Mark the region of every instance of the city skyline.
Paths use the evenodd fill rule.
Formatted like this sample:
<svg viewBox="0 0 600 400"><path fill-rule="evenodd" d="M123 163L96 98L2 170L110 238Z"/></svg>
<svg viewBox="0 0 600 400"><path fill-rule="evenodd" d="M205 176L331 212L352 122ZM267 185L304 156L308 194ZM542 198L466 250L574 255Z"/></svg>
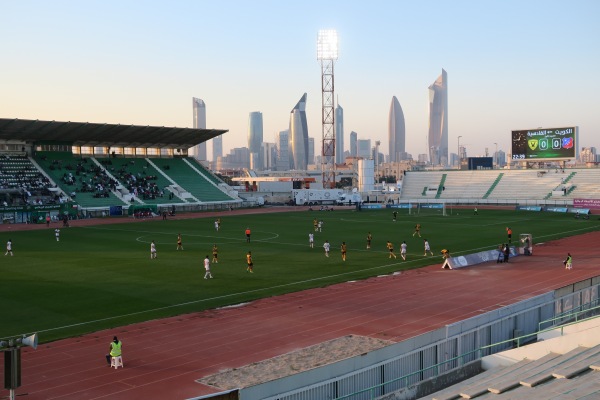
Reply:
<svg viewBox="0 0 600 400"><path fill-rule="evenodd" d="M456 153L458 135L472 157L499 150L510 152L510 131L542 127L580 126L580 147L600 147L600 121L596 116L594 93L600 91L595 69L600 57L594 50L600 29L596 21L600 13L600 3L591 0L559 1L515 1L482 4L476 1L371 2L307 0L300 9L284 2L264 0L259 7L240 0L209 1L182 1L175 4L153 2L142 8L131 2L76 3L70 0L13 2L0 0L5 21L0 27L0 33L5 37L3 73L0 77L0 117L11 118L164 126L192 127L189 111L189 97L197 96L208 104L206 128L230 130L222 136L224 155L246 140L248 113L259 109L264 115L264 142L274 142L277 133L289 127L289 106L305 91L312 100L306 106L307 129L316 142L315 154L320 154L321 133L320 68L316 56L317 33L321 29L337 29L340 43L339 59L335 62L336 103L344 104L344 130L380 142L384 153L388 147L389 98L396 95L404 113L406 128L406 152L415 157L428 151L428 86L443 67L453 78L448 103L448 148ZM286 17L293 11L296 24L292 30ZM345 133L345 151L349 151L349 134ZM540 29L543 23L551 22L549 29ZM403 15L403 24L398 24L397 15Z"/></svg>

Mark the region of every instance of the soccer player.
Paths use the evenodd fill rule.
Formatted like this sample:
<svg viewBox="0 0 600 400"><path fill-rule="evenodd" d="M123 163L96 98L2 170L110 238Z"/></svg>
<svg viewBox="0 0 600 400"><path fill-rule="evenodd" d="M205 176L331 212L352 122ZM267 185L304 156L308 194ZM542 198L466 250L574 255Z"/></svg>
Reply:
<svg viewBox="0 0 600 400"><path fill-rule="evenodd" d="M512 241L512 229L508 227L506 227L506 229L508 240L509 245Z"/></svg>
<svg viewBox="0 0 600 400"><path fill-rule="evenodd" d="M451 265L450 264L450 254L448 250L446 249L444 249L440 252L442 253L442 257L444 260L444 262L441 268L444 269L447 267L449 269L453 269Z"/></svg>
<svg viewBox="0 0 600 400"><path fill-rule="evenodd" d="M247 241L245 242L250 243L251 231L249 227L245 230L246 240Z"/></svg>
<svg viewBox="0 0 600 400"><path fill-rule="evenodd" d="M328 257L329 257L330 245L330 243L326 240L323 245L324 250L325 252L325 256Z"/></svg>
<svg viewBox="0 0 600 400"><path fill-rule="evenodd" d="M204 260L204 266L206 273L205 271L204 279L212 279L213 277L210 270L210 261L208 256L207 254Z"/></svg>
<svg viewBox="0 0 600 400"><path fill-rule="evenodd" d="M317 228L318 226L318 231L321 232L322 232L323 222L324 221L320 220L318 222Z"/></svg>
<svg viewBox="0 0 600 400"><path fill-rule="evenodd" d="M397 211L393 211L393 222L396 222L397 220Z"/></svg>
<svg viewBox="0 0 600 400"><path fill-rule="evenodd" d="M157 257L157 251L156 246L154 241L152 241L151 244L151 259L156 259Z"/></svg>
<svg viewBox="0 0 600 400"><path fill-rule="evenodd" d="M432 256L434 255L430 248L430 245L426 238L425 240L424 238L424 247L425 249L424 256L427 256L428 251Z"/></svg>
<svg viewBox="0 0 600 400"><path fill-rule="evenodd" d="M313 221L313 225L314 231L318 231L318 220L315 218Z"/></svg>
<svg viewBox="0 0 600 400"><path fill-rule="evenodd" d="M314 248L314 235L312 232L308 234L309 240L309 244L310 248Z"/></svg>
<svg viewBox="0 0 600 400"><path fill-rule="evenodd" d="M212 262L217 263L218 263L218 248L216 244L214 244L212 248Z"/></svg>
<svg viewBox="0 0 600 400"><path fill-rule="evenodd" d="M371 232L368 232L367 239L367 249L370 249L371 247L372 237Z"/></svg>
<svg viewBox="0 0 600 400"><path fill-rule="evenodd" d="M414 231L413 236L414 238L415 234L418 234L419 237L421 237L420 231L421 227L421 224L416 224L415 227L415 233Z"/></svg>
<svg viewBox="0 0 600 400"><path fill-rule="evenodd" d="M61 229L57 228L55 230L55 235L56 241L59 241L60 239L60 230Z"/></svg>
<svg viewBox="0 0 600 400"><path fill-rule="evenodd" d="M6 244L6 250L5 256L9 254L9 252L11 256L13 256L12 247L12 243L11 239L9 239Z"/></svg>
<svg viewBox="0 0 600 400"><path fill-rule="evenodd" d="M392 258L392 256L395 260L397 257L394 252L394 248L392 242L388 241L387 242L387 247L390 253L389 258Z"/></svg>
<svg viewBox="0 0 600 400"><path fill-rule="evenodd" d="M247 272L252 273L253 273L253 262L251 252L249 250L246 256L247 266Z"/></svg>
<svg viewBox="0 0 600 400"><path fill-rule="evenodd" d="M182 244L182 237L180 233L179 233L177 237L177 246L176 250L184 250Z"/></svg>
<svg viewBox="0 0 600 400"><path fill-rule="evenodd" d="M407 245L405 241L403 241L400 247L401 247L401 257L404 259L402 260L406 260L407 249Z"/></svg>
<svg viewBox="0 0 600 400"><path fill-rule="evenodd" d="M342 260L345 261L346 261L346 257L347 247L345 242L342 242L341 249Z"/></svg>

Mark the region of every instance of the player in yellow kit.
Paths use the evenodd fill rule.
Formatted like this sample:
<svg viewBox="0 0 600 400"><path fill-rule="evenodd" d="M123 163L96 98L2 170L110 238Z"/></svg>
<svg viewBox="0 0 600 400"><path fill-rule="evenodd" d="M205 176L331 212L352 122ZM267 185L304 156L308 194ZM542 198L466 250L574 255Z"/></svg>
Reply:
<svg viewBox="0 0 600 400"><path fill-rule="evenodd" d="M214 244L212 248L212 262L214 263L218 263L218 248L216 244Z"/></svg>
<svg viewBox="0 0 600 400"><path fill-rule="evenodd" d="M396 259L397 257L394 252L394 248L392 242L388 241L387 243L387 247L390 253L389 258L390 258L394 257L392 258Z"/></svg>
<svg viewBox="0 0 600 400"><path fill-rule="evenodd" d="M247 256L246 254L247 264L247 272L253 273L253 262L252 258L251 251L248 251Z"/></svg>

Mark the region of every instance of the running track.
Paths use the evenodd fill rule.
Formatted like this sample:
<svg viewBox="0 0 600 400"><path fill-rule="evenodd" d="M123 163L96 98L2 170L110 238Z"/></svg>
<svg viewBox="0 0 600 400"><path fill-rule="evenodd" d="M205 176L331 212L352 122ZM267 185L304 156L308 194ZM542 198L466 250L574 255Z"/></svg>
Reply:
<svg viewBox="0 0 600 400"><path fill-rule="evenodd" d="M51 399L182 399L220 391L195 382L199 378L230 368L239 367L342 336L353 334L398 341L588 278L600 275L600 257L594 249L600 238L600 231L535 246L533 257L517 257L508 264L489 264L456 270L441 270L438 265L410 271L400 274L341 284L256 301L240 307L207 311L131 325L41 345L35 350L26 347L22 351L22 386L15 392L28 400ZM108 367L103 357L114 334L123 340L125 369L116 370ZM568 250L574 255L574 271L565 271L561 262ZM8 395L8 391L0 389L0 397ZM0 365L0 377L4 366Z"/></svg>

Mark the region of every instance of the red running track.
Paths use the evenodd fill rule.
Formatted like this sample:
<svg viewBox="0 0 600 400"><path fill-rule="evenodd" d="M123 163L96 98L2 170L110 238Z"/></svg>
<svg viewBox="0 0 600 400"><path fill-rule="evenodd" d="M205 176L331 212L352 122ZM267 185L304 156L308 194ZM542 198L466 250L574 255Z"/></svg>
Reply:
<svg viewBox="0 0 600 400"><path fill-rule="evenodd" d="M353 334L398 341L579 281L600 275L600 257L594 246L600 241L600 231L535 246L533 257L517 257L508 264L493 263L455 270L441 270L439 265L413 270L400 274L341 284L260 300L235 308L213 310L127 326L42 345L36 350L24 347L22 357L22 385L16 392L28 400L49 399L181 399L218 392L215 388L196 383L198 379L226 369L239 367L342 336ZM115 334L124 342L124 369L115 370L108 367L104 358L109 342ZM574 255L574 270L564 270L562 260L568 251ZM0 396L8 395L7 390L0 390Z"/></svg>

